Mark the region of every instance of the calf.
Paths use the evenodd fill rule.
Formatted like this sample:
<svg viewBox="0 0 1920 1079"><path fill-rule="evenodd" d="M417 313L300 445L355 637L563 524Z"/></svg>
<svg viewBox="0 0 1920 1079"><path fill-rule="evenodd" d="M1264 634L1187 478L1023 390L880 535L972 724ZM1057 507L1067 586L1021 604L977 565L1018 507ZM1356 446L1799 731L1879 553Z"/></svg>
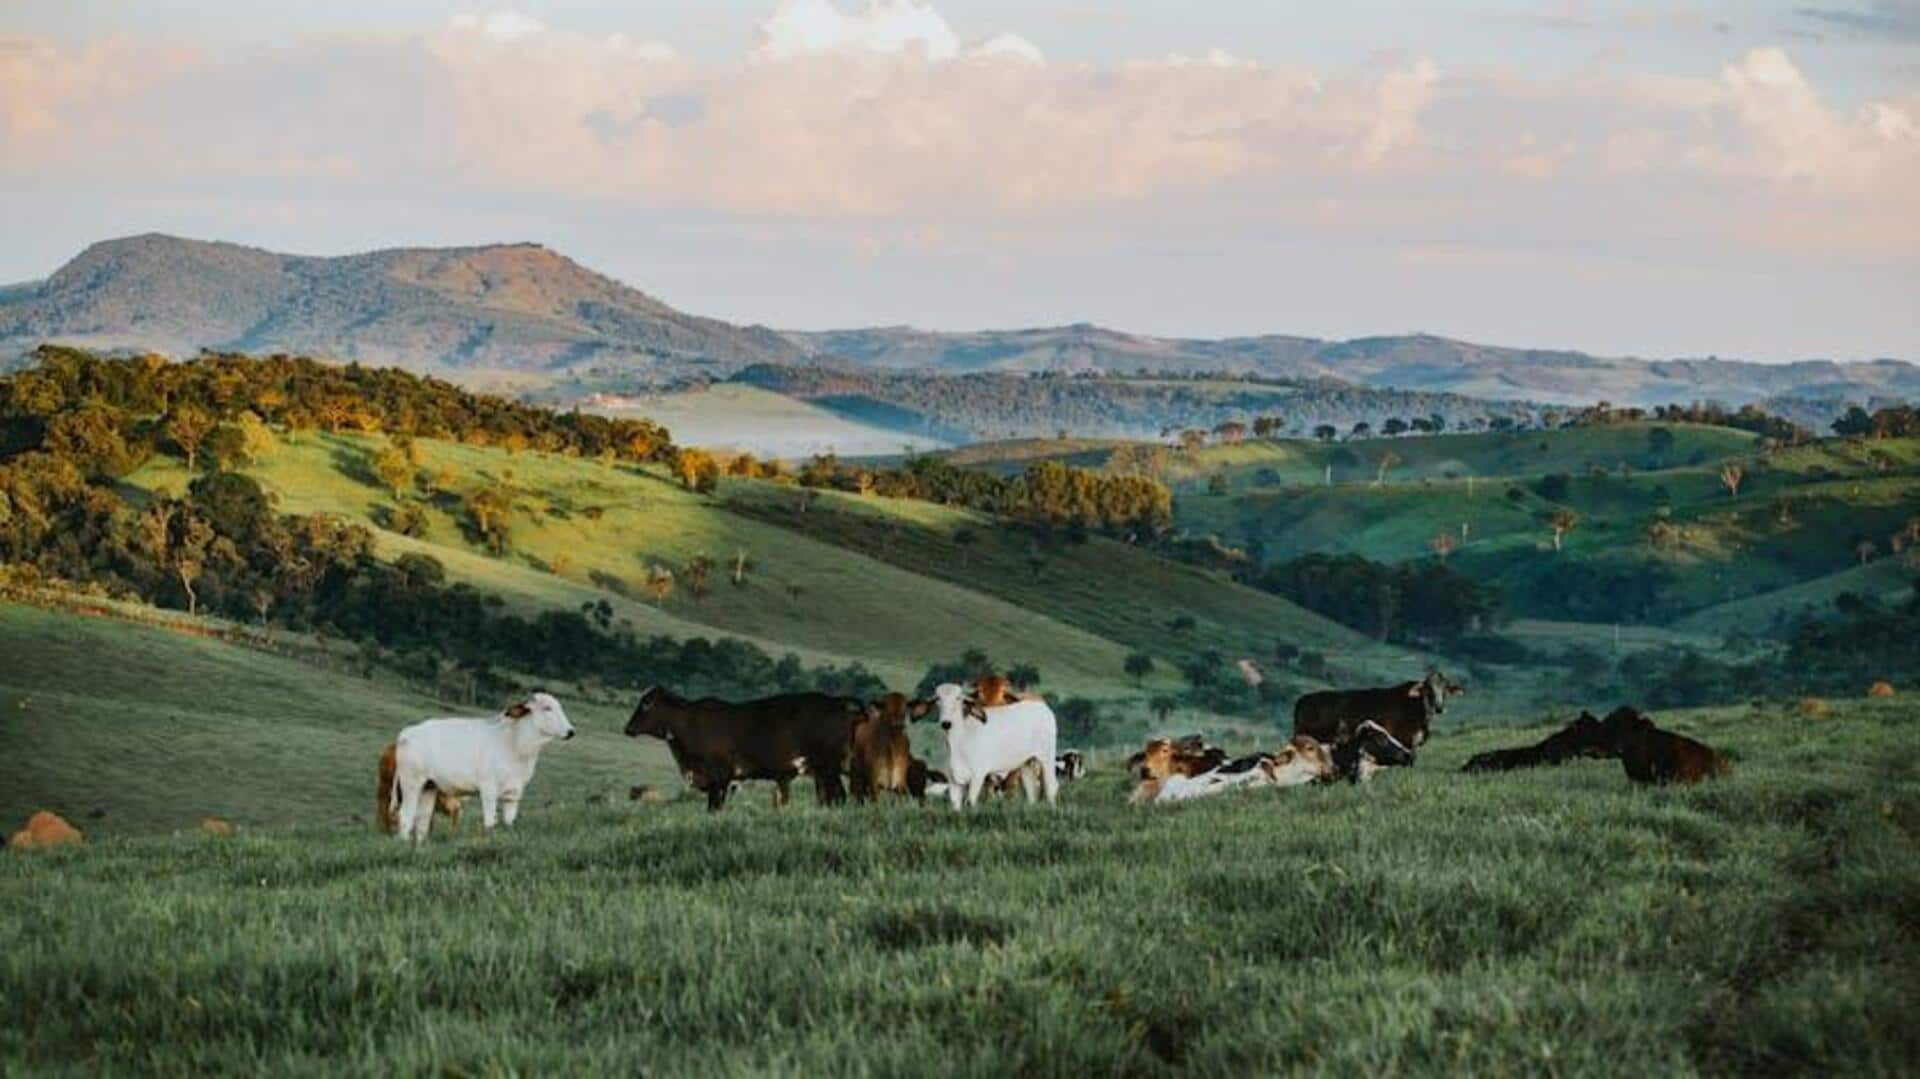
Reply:
<svg viewBox="0 0 1920 1079"><path fill-rule="evenodd" d="M397 735L395 782L390 803L398 811L397 835L420 843L427 839L434 810L421 802L429 787L456 797L479 794L485 831L490 832L501 818L510 826L516 821L523 794L534 773L539 754L549 741L573 739L576 731L557 700L547 693L537 692L492 718L452 718L427 720L405 728Z"/></svg>
<svg viewBox="0 0 1920 1079"><path fill-rule="evenodd" d="M866 714L866 705L856 700L814 693L788 694L744 702L730 702L713 698L688 700L658 686L644 690L624 730L629 737L650 736L664 739L688 784L706 795L709 811L723 808L733 783L740 780L773 780L777 786L775 804L784 804L788 783L799 774L812 775L821 804L843 803L846 793L842 778L850 755L854 723Z"/></svg>
<svg viewBox="0 0 1920 1079"><path fill-rule="evenodd" d="M1380 768L1411 765L1415 758L1414 752L1403 744L1381 725L1371 720L1360 724L1348 738L1334 746L1331 752L1333 772L1328 781L1343 779L1351 783L1367 782Z"/></svg>
<svg viewBox="0 0 1920 1079"><path fill-rule="evenodd" d="M397 766L397 746L391 742L383 750L378 763L376 789L376 826L382 834L392 835L398 831L398 809L394 794L395 777ZM464 803L459 797L442 791L430 783L429 788L433 793L435 814L447 817L450 834L456 834Z"/></svg>
<svg viewBox="0 0 1920 1079"><path fill-rule="evenodd" d="M1721 753L1696 740L1657 728L1649 717L1631 708L1622 707L1609 714L1603 722L1614 753L1619 756L1628 777L1635 782L1655 784L1691 783L1731 773L1730 763Z"/></svg>
<svg viewBox="0 0 1920 1079"><path fill-rule="evenodd" d="M1050 806L1057 800L1059 780L1053 768L1046 765L1056 757L1057 721L1046 701L1034 698L989 710L968 696L959 684L941 684L935 691L939 722L948 746L949 801L957 812L967 805L976 805L990 775L1020 772L1024 777L1030 761L1039 766L1041 791ZM1023 780L1029 800L1035 799L1031 777Z"/></svg>
<svg viewBox="0 0 1920 1079"><path fill-rule="evenodd" d="M1329 744L1339 744L1351 736L1361 723L1373 721L1409 749L1425 743L1432 720L1444 712L1446 699L1464 693L1465 687L1449 679L1436 670L1430 670L1422 680L1369 689L1318 692L1301 697L1295 704L1293 733L1307 735Z"/></svg>
<svg viewBox="0 0 1920 1079"><path fill-rule="evenodd" d="M1471 757L1461 769L1465 772L1501 771L1548 765L1559 765L1577 758L1607 758L1615 755L1607 731L1599 719L1584 711L1578 718L1550 736L1532 745L1484 752Z"/></svg>
<svg viewBox="0 0 1920 1079"><path fill-rule="evenodd" d="M909 778L911 758L906 728L910 721L925 715L931 708L931 702L913 701L898 693L890 693L876 702L866 705L854 720L851 741L849 785L855 801L874 801L883 790L904 796L913 793Z"/></svg>

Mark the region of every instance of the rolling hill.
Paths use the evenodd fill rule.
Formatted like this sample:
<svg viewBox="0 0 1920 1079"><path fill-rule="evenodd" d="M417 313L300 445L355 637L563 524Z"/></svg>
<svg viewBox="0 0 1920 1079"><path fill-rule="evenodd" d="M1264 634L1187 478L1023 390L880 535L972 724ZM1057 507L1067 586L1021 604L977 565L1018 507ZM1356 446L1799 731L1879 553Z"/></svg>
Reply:
<svg viewBox="0 0 1920 1079"><path fill-rule="evenodd" d="M1369 337L1342 341L1276 335L1220 339L1164 338L1080 324L1052 328L944 333L897 326L786 335L815 354L838 356L866 367L964 372L1217 372L1301 379L1329 378L1358 385L1501 400L1526 399L1575 404L1653 405L1711 399L1735 405L1776 397L1871 399L1920 396L1920 366L1891 360L1849 364L1818 360L1787 364L1765 364L1715 358L1662 360L1598 357L1583 352L1488 346L1426 334Z"/></svg>
<svg viewBox="0 0 1920 1079"><path fill-rule="evenodd" d="M686 314L533 243L440 249L397 249L331 258L295 256L235 245L151 234L95 243L44 281L0 295L0 355L21 353L44 341L191 355L204 348L252 353L301 353L423 370L545 369L566 363L676 369L689 363L725 365L796 360L802 351L775 333Z"/></svg>

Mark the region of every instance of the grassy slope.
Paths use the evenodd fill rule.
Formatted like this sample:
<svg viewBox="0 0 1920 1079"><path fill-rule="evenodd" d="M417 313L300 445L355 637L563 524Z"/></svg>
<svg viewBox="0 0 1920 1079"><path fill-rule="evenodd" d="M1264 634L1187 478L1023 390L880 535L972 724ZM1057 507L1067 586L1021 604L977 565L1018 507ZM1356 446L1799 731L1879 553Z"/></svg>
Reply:
<svg viewBox="0 0 1920 1079"><path fill-rule="evenodd" d="M1561 503L1540 498L1531 481L1476 481L1470 490L1465 481L1406 477L1382 486L1338 485L1261 489L1228 496L1189 494L1177 499L1176 518L1189 531L1219 533L1235 544L1263 543L1266 558L1277 562L1315 551L1351 552L1387 562L1427 556L1429 539L1442 530L1457 537L1464 522L1469 537L1453 556L1457 568L1483 579L1509 583L1552 558L1665 562L1678 578L1671 597L1684 609L1695 610L1777 593L1750 610L1794 607L1826 593L1810 584L1805 594L1789 590L1843 571L1854 563L1853 542L1863 534L1881 541L1920 508L1920 442L1865 444L1829 442L1744 461L1747 475L1737 498L1728 495L1713 464L1630 474L1575 474ZM1541 518L1559 505L1574 509L1580 521L1556 556ZM1641 537L1663 503L1680 531L1678 541L1656 552ZM1776 520L1782 502L1790 506L1790 523ZM1695 628L1718 629L1719 623L1705 617ZM1556 439L1590 432L1555 432ZM1885 455L1878 468L1866 456ZM1408 447L1431 440L1401 440Z"/></svg>
<svg viewBox="0 0 1920 1079"><path fill-rule="evenodd" d="M1278 640L1324 652L1340 669L1357 674L1418 670L1424 659L1406 650L1383 645L1282 599L1234 584L1221 576L1155 557L1134 547L1094 536L1082 545L1062 542L1042 550L1026 536L992 528L977 513L924 503L900 503L828 493L804 514L790 510L791 494L757 486L736 492L732 503L747 513L920 573L966 585L1014 603L1031 603L1063 621L1099 633L1163 660L1211 647L1231 656L1266 657ZM1000 655L991 635L968 627L959 631L967 640ZM972 526L977 541L961 550L950 540L953 532ZM1191 614L1194 629L1176 633L1168 626L1173 614Z"/></svg>
<svg viewBox="0 0 1920 1079"><path fill-rule="evenodd" d="M427 471L450 465L466 480L511 472L520 491L513 529L514 552L505 559L487 557L449 514L431 509L425 547L388 533L381 538L393 552L417 548L441 557L455 577L534 606L573 606L609 587L637 592L652 561L677 569L701 553L722 564L744 549L754 564L745 588L734 588L717 568L709 596L697 601L683 588L659 612L648 603L615 603L643 631L677 635L726 633L756 640L776 654L790 649L814 659L859 660L893 683L912 685L929 662L953 657L966 643L989 641L997 657L1036 662L1060 687L1094 691L1118 681L1125 648L1111 640L1047 616L1045 603L1017 606L729 512L651 473L614 469L573 459L423 442ZM375 443L361 438L305 435L252 471L289 512L333 512L370 522L382 519L392 499L360 479ZM137 485L178 490L187 478L175 461L155 461L132 477ZM912 519L919 506L889 501L883 510ZM764 485L728 480L727 489ZM591 506L604 510L597 521L584 512Z"/></svg>
<svg viewBox="0 0 1920 1079"><path fill-rule="evenodd" d="M1708 464L1750 450L1755 437L1745 431L1696 425L1622 424L1548 431L1446 434L1435 436L1360 439L1331 444L1298 440L1249 440L1230 445L1211 445L1189 454L1175 454L1170 480L1189 484L1216 473L1224 474L1235 491L1261 483L1322 484L1330 462L1336 485L1373 481L1381 454L1390 451L1402 460L1389 473L1396 480L1472 475L1478 477L1535 476L1555 472L1580 473L1592 466L1615 469L1624 461L1636 469ZM1117 443L1109 441L1027 439L965 447L949 455L957 463L1016 470L1034 459L1058 459L1086 467L1099 467ZM1649 452L1647 433L1654 426L1667 426L1675 437L1673 450L1658 458Z"/></svg>
<svg viewBox="0 0 1920 1079"><path fill-rule="evenodd" d="M1915 909L1920 909L1920 766L1906 749L1911 702L1842 703L1831 718L1805 722L1782 707L1681 713L1662 721L1726 748L1736 775L1694 790L1636 789L1607 761L1532 773L1467 778L1452 771L1470 752L1540 734L1492 728L1438 736L1417 765L1362 786L1254 793L1160 811L1130 809L1111 770L1069 787L1057 812L995 806L963 819L938 809L769 810L756 799L714 818L689 805L585 807L592 781L555 765L537 780L556 804L531 806L518 833L406 851L337 821L358 811L372 729L346 746L339 805L311 808L295 832L97 840L85 849L0 858L0 1012L0 1070L683 1073L1018 1072L1452 1074L1909 1073L1918 1059ZM278 773L307 766L236 723L217 757L259 797L276 798ZM260 682L252 708L301 708L299 726L332 727L290 672L285 696ZM166 768L182 740L168 737L138 766Z"/></svg>
<svg viewBox="0 0 1920 1079"><path fill-rule="evenodd" d="M382 747L401 726L432 715L474 714L476 710L434 701L389 683L208 639L126 623L0 603L0 823L11 829L34 809L49 808L102 835L188 827L209 813L249 826L370 826L374 764ZM674 783L672 766L660 744L629 741L619 734L623 709L571 699L566 702L581 736L543 755L529 808L623 791L631 782Z"/></svg>

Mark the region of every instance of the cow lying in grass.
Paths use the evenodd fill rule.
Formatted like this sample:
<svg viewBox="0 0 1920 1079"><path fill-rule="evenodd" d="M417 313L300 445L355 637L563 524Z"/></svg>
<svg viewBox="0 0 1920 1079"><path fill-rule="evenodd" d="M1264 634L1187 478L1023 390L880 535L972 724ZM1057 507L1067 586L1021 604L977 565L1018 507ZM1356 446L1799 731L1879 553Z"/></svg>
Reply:
<svg viewBox="0 0 1920 1079"><path fill-rule="evenodd" d="M1142 779L1163 779L1173 775L1192 777L1214 770L1229 761L1226 752L1218 747L1205 745L1197 735L1177 740L1158 737L1149 741L1142 750L1128 759L1128 770Z"/></svg>
<svg viewBox="0 0 1920 1079"><path fill-rule="evenodd" d="M1461 770L1467 772L1501 771L1540 766L1556 766L1578 758L1607 758L1615 755L1607 730L1599 719L1584 710L1579 717L1555 733L1532 745L1483 752L1469 759Z"/></svg>
<svg viewBox="0 0 1920 1079"><path fill-rule="evenodd" d="M398 800L394 797L395 779L397 767L397 745L389 743L383 750L378 763L376 789L376 826L381 833L393 836L399 829L399 813ZM450 833L456 835L464 802L458 797L440 790L429 783L428 788L434 796L434 813L447 818Z"/></svg>
<svg viewBox="0 0 1920 1079"><path fill-rule="evenodd" d="M1653 784L1690 783L1731 773L1731 765L1721 753L1698 741L1657 727L1649 717L1629 707L1622 707L1609 714L1602 723L1614 754L1618 756L1628 777L1636 782Z"/></svg>
<svg viewBox="0 0 1920 1079"><path fill-rule="evenodd" d="M481 800L484 827L489 833L499 820L514 824L524 792L534 773L539 753L550 741L571 739L576 731L557 700L547 693L537 692L494 717L432 719L404 728L396 739L395 785L390 801L397 814L398 836L417 842L427 840L434 810L422 802L429 787L456 797L478 794Z"/></svg>
<svg viewBox="0 0 1920 1079"><path fill-rule="evenodd" d="M1142 780L1130 798L1130 804L1156 804L1189 800L1249 787L1286 787L1302 785L1330 778L1335 774L1333 758L1325 746L1313 739L1302 736L1295 738L1277 752L1251 755L1223 763L1213 769L1191 776L1177 772Z"/></svg>
<svg viewBox="0 0 1920 1079"><path fill-rule="evenodd" d="M1411 765L1415 758L1414 752L1378 723L1367 721L1360 724L1351 735L1332 748L1333 773L1326 781L1345 780L1350 783L1366 782L1381 768Z"/></svg>

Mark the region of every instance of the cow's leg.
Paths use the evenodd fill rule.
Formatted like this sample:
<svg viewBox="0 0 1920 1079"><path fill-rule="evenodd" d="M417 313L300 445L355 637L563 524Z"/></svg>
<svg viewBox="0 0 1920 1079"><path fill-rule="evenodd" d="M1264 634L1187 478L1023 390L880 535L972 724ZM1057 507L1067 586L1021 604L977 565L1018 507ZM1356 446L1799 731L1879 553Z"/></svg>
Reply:
<svg viewBox="0 0 1920 1079"><path fill-rule="evenodd" d="M425 783L416 782L409 777L404 779L396 778L401 796L395 835L403 841L413 840L416 827L416 815L421 807L421 801Z"/></svg>
<svg viewBox="0 0 1920 1079"><path fill-rule="evenodd" d="M444 810L448 819L448 831L450 838L457 837L459 825L464 806L462 799L454 796L445 796L444 800L438 803L439 807Z"/></svg>
<svg viewBox="0 0 1920 1079"><path fill-rule="evenodd" d="M1026 803L1030 804L1036 802L1039 797L1039 783L1034 771L1034 762L1030 760L1021 766L1018 773L1018 779Z"/></svg>
<svg viewBox="0 0 1920 1079"><path fill-rule="evenodd" d="M724 781L711 781L705 790L709 812L717 812L723 807L730 789L730 784Z"/></svg>
<svg viewBox="0 0 1920 1079"><path fill-rule="evenodd" d="M965 793L966 803L970 806L978 806L987 780L986 773L975 774L968 782Z"/></svg>
<svg viewBox="0 0 1920 1079"><path fill-rule="evenodd" d="M1048 805L1052 806L1056 804L1060 780L1053 762L1049 760L1041 762L1040 780L1045 799Z"/></svg>
<svg viewBox="0 0 1920 1079"><path fill-rule="evenodd" d="M506 825L511 826L515 824L518 815L522 793L518 790L506 790L501 792L500 800L502 819Z"/></svg>
<svg viewBox="0 0 1920 1079"><path fill-rule="evenodd" d="M490 834L498 824L500 792L493 788L483 786L479 792L482 810L484 832Z"/></svg>
<svg viewBox="0 0 1920 1079"><path fill-rule="evenodd" d="M955 811L959 811L964 807L967 790L967 785L955 776L950 775L946 788L947 794L952 807Z"/></svg>
<svg viewBox="0 0 1920 1079"><path fill-rule="evenodd" d="M776 785L773 797L773 804L775 808L782 808L789 804L791 795L790 788L791 778L782 778L775 781Z"/></svg>

